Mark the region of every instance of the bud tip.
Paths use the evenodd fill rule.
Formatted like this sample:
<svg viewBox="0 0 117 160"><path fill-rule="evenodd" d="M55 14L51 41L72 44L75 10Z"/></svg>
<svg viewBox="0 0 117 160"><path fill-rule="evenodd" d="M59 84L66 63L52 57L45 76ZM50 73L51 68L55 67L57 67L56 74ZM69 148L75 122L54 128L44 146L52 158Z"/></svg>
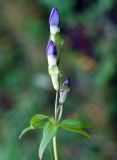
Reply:
<svg viewBox="0 0 117 160"><path fill-rule="evenodd" d="M60 21L59 17L59 13L57 9L55 8L54 7L51 11L49 19L49 22L50 26L54 25L55 26L59 26Z"/></svg>

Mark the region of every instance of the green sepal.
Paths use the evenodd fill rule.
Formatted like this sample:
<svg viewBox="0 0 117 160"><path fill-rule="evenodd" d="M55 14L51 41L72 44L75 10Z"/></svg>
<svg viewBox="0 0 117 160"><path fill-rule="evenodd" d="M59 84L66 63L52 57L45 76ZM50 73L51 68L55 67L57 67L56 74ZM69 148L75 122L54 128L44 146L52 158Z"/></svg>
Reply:
<svg viewBox="0 0 117 160"><path fill-rule="evenodd" d="M54 37L55 43L57 47L61 48L63 46L64 42L64 40L60 33L61 32L57 32Z"/></svg>
<svg viewBox="0 0 117 160"><path fill-rule="evenodd" d="M45 125L44 119L45 121L48 117L48 116L40 114L38 114L34 116L31 118L30 124L32 127L33 128L43 128L44 123Z"/></svg>
<svg viewBox="0 0 117 160"><path fill-rule="evenodd" d="M45 125L43 131L43 136L40 144L39 151L39 158L42 159L43 154L47 146L55 135L56 135L58 131L58 127L57 126L53 126L53 125L49 120Z"/></svg>
<svg viewBox="0 0 117 160"><path fill-rule="evenodd" d="M61 75L60 70L59 70L57 65L52 65L54 66L48 67L48 71L51 77L53 86L55 90L59 90L59 86L60 88L59 83L59 77L61 77Z"/></svg>
<svg viewBox="0 0 117 160"><path fill-rule="evenodd" d="M76 119L65 119L67 120L63 120L60 124L60 127L65 130L72 132L81 134L85 136L90 139L92 138L89 133L88 133L83 129L81 128L89 128L92 126L90 125L86 122L84 120Z"/></svg>
<svg viewBox="0 0 117 160"><path fill-rule="evenodd" d="M59 64L61 56L61 49L64 43L64 40L60 33L61 32L58 32L56 33L54 38L57 49L57 66Z"/></svg>
<svg viewBox="0 0 117 160"><path fill-rule="evenodd" d="M51 76L55 76L60 74L60 72L57 65L52 65L54 66L48 67L48 71L50 75Z"/></svg>

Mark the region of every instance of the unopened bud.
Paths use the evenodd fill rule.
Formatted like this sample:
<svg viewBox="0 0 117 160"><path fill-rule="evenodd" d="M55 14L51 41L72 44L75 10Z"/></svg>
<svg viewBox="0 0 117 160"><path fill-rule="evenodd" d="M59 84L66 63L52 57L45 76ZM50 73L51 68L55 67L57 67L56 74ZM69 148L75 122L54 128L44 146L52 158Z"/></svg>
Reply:
<svg viewBox="0 0 117 160"><path fill-rule="evenodd" d="M56 65L56 56L57 54L56 47L54 42L50 40L48 43L46 50L47 57L48 59L48 63L49 67L54 66L52 65Z"/></svg>
<svg viewBox="0 0 117 160"><path fill-rule="evenodd" d="M67 98L70 91L70 78L68 77L64 82L61 88L60 93L59 103L62 104L66 101L66 97Z"/></svg>
<svg viewBox="0 0 117 160"><path fill-rule="evenodd" d="M59 14L57 9L55 8L53 8L50 15L49 19L50 29L50 33L55 35L57 32L60 32L59 24L60 24Z"/></svg>

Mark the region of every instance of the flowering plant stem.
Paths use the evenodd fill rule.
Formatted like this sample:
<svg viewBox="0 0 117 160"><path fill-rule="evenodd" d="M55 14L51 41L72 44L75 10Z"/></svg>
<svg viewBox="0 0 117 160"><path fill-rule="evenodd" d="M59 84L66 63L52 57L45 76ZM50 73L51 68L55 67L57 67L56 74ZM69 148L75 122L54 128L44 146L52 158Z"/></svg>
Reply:
<svg viewBox="0 0 117 160"><path fill-rule="evenodd" d="M62 117L63 109L63 105L60 105L60 110L58 118L58 121L59 123Z"/></svg>
<svg viewBox="0 0 117 160"><path fill-rule="evenodd" d="M56 91L55 106L54 117L49 117L48 115L38 114L32 117L30 121L29 126L24 129L21 133L19 138L21 138L26 132L31 130L43 128L43 134L41 142L39 148L39 156L40 160L42 160L43 155L45 150L49 143L53 140L54 160L58 160L56 136L60 128L66 131L77 133L79 133L91 139L91 137L84 129L90 128L92 126L89 124L81 119L65 119L61 121L63 112L63 106L67 98L70 91L70 80L69 76L61 85L61 79L60 81L61 76L62 76L58 66L60 59L60 50L62 46L64 41L60 34L60 28L59 23L60 23L58 10L54 7L51 12L49 20L50 28L50 36L46 50L48 62L48 70L51 77L53 86ZM50 149L50 153L51 155L51 151ZM58 51L58 56L57 54ZM51 157L53 160L52 156Z"/></svg>
<svg viewBox="0 0 117 160"><path fill-rule="evenodd" d="M57 120L57 113L58 103L59 91L56 92L55 105L55 120Z"/></svg>
<svg viewBox="0 0 117 160"><path fill-rule="evenodd" d="M53 137L53 142L54 156L55 160L58 160L57 145L56 140L56 136ZM55 105L55 119L57 122L57 113L58 105L59 91L56 92Z"/></svg>
<svg viewBox="0 0 117 160"><path fill-rule="evenodd" d="M56 140L56 136L54 136L53 141L54 154L54 156L55 160L59 160L58 159L57 146Z"/></svg>

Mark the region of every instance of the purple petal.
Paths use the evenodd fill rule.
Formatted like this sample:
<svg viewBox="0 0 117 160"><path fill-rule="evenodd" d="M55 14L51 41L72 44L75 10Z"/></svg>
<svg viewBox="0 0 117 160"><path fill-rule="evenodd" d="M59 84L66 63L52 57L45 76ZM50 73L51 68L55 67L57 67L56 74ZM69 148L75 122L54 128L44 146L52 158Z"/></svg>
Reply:
<svg viewBox="0 0 117 160"><path fill-rule="evenodd" d="M49 20L50 27L52 25L59 26L60 21L59 16L58 10L55 8L53 8L50 15Z"/></svg>
<svg viewBox="0 0 117 160"><path fill-rule="evenodd" d="M46 50L46 54L49 56L50 55L56 56L57 54L57 52L55 44L51 39L48 43Z"/></svg>
<svg viewBox="0 0 117 160"><path fill-rule="evenodd" d="M70 77L69 77L64 81L64 85L65 84L70 87L70 80L71 82Z"/></svg>

